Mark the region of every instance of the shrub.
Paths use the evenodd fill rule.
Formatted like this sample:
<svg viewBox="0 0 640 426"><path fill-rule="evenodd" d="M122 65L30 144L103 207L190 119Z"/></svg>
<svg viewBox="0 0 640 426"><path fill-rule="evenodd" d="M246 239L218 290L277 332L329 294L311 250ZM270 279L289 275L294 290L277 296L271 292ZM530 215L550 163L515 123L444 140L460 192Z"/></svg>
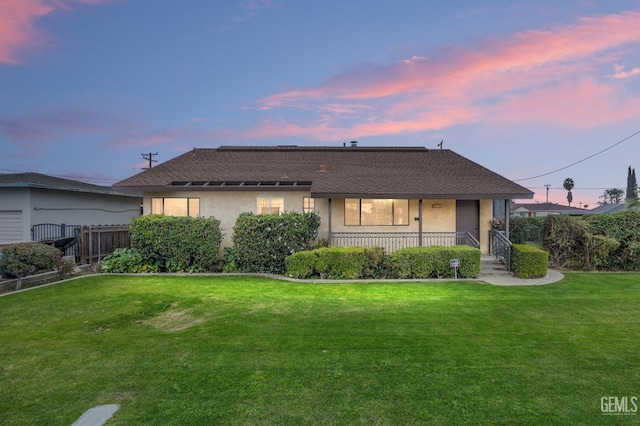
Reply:
<svg viewBox="0 0 640 426"><path fill-rule="evenodd" d="M72 274L73 270L74 270L75 266L74 262L69 259L65 259L60 255L58 255L58 270L60 278L62 279Z"/></svg>
<svg viewBox="0 0 640 426"><path fill-rule="evenodd" d="M521 244L512 244L511 263L511 270L521 278L532 278L543 277L547 275L549 254L545 251L531 245Z"/></svg>
<svg viewBox="0 0 640 426"><path fill-rule="evenodd" d="M313 276L319 276L320 278L337 279L377 278L385 275L384 264L384 249L380 247L337 247L323 247L308 251L299 252L289 256L285 259L286 269L286 275L297 278L309 278Z"/></svg>
<svg viewBox="0 0 640 426"><path fill-rule="evenodd" d="M47 245L35 242L25 242L9 245L3 248L3 254L0 258L0 270L4 269L9 273L19 278L17 289L21 288L21 278L25 276L41 270L53 270L57 268L60 251L52 246Z"/></svg>
<svg viewBox="0 0 640 426"><path fill-rule="evenodd" d="M601 235L593 235L587 232L583 238L580 246L581 250L577 253L581 268L586 270L601 269L611 269L612 265L615 261L611 257L612 253L620 246L620 242L612 238Z"/></svg>
<svg viewBox="0 0 640 426"><path fill-rule="evenodd" d="M287 276L295 278L308 278L312 276L316 273L316 264L318 257L315 249L311 251L303 251L290 255L285 258L286 274Z"/></svg>
<svg viewBox="0 0 640 426"><path fill-rule="evenodd" d="M317 258L315 267L321 278L336 279L356 279L362 277L366 262L365 247L327 247L316 249L315 251Z"/></svg>
<svg viewBox="0 0 640 426"><path fill-rule="evenodd" d="M638 258L631 253L637 252L636 243L640 242L640 211L634 209L630 209L612 214L603 214L584 216L584 221L586 229L592 234L612 238L619 242L618 246L609 252L608 259L599 265L599 269L614 270L625 270L630 271L639 269Z"/></svg>
<svg viewBox="0 0 640 426"><path fill-rule="evenodd" d="M158 272L158 266L146 263L137 249L131 249L121 248L115 250L112 254L104 258L101 262L101 268L102 272L117 273L135 273Z"/></svg>
<svg viewBox="0 0 640 426"><path fill-rule="evenodd" d="M544 235L543 248L549 252L549 264L554 267L563 268L567 266L575 266L576 261L580 256L580 251L579 242L584 240L587 232L584 225L567 215L548 215L543 222L543 233Z"/></svg>
<svg viewBox="0 0 640 426"><path fill-rule="evenodd" d="M523 244L527 242L531 242L540 243L541 238L542 225L544 221L544 217L511 217L509 220L509 238L511 242L518 244Z"/></svg>
<svg viewBox="0 0 640 426"><path fill-rule="evenodd" d="M180 272L202 272L212 270L218 261L220 244L222 237L220 226L220 221L214 218L188 217L180 217L161 215L146 215L133 220L131 224L131 246L138 251L142 258L142 263L157 267L159 271Z"/></svg>
<svg viewBox="0 0 640 426"><path fill-rule="evenodd" d="M457 273L461 277L470 278L477 277L480 272L480 250L468 246L460 245L449 247L436 246L424 247L412 247L399 250L390 255L388 261L389 272L390 276L398 278L446 278L453 277L455 273L454 269L450 267L450 260L455 259L460 259L460 266Z"/></svg>
<svg viewBox="0 0 640 426"><path fill-rule="evenodd" d="M255 215L251 213L243 213L238 218L234 227L233 242L236 263L239 271L246 272L282 273L286 272L285 258L292 254L310 249L316 237L320 223L320 217L315 213L287 213L280 215Z"/></svg>

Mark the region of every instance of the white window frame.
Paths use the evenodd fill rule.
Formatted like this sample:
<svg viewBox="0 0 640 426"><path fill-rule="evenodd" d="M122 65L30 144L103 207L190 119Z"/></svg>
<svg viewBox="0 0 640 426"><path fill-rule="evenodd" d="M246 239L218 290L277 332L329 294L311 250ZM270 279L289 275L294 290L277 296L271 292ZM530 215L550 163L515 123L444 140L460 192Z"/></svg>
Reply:
<svg viewBox="0 0 640 426"><path fill-rule="evenodd" d="M344 226L409 226L409 199L345 199L344 214ZM386 201L391 203L390 221L381 223L366 223L366 220L363 220L363 212L362 208L363 204L363 200L365 200L367 205L375 205L375 202ZM357 206L357 221L354 216L356 204ZM401 216L399 212L403 210L407 210L402 212ZM351 214L347 213L351 210Z"/></svg>
<svg viewBox="0 0 640 426"><path fill-rule="evenodd" d="M200 214L200 198L194 197L151 197L151 214L164 214L176 216L181 217L198 217ZM167 208L165 204L167 200L186 200L186 207L185 211L187 213L183 215L181 214L179 215L166 213Z"/></svg>
<svg viewBox="0 0 640 426"><path fill-rule="evenodd" d="M311 213L315 212L315 198L309 197L303 197L303 213Z"/></svg>
<svg viewBox="0 0 640 426"><path fill-rule="evenodd" d="M275 214L280 215L284 213L284 198L280 197L257 197L257 214ZM267 213L260 210L265 207L267 208ZM274 213L274 209L278 209L277 213Z"/></svg>

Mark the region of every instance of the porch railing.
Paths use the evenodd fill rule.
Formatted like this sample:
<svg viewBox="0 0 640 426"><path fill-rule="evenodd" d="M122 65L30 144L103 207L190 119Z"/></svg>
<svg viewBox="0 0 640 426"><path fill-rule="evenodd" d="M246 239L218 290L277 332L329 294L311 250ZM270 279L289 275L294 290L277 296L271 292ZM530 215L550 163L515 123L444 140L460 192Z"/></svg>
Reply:
<svg viewBox="0 0 640 426"><path fill-rule="evenodd" d="M489 233L489 254L494 255L497 259L501 260L510 272L511 243L502 232L498 231L491 230Z"/></svg>
<svg viewBox="0 0 640 426"><path fill-rule="evenodd" d="M387 254L390 254L400 249L419 246L420 239L418 232L335 232L331 234L331 244L337 246L353 246L368 247L375 246L384 247ZM469 232L422 232L422 246L441 246L468 245L477 248L481 247L479 243Z"/></svg>

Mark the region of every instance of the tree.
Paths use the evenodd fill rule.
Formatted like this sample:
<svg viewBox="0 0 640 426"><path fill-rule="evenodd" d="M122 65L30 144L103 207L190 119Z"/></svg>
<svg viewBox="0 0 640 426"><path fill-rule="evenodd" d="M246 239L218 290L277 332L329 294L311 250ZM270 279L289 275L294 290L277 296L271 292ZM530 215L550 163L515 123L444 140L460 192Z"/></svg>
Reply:
<svg viewBox="0 0 640 426"><path fill-rule="evenodd" d="M627 202L631 202L638 198L638 187L635 174L635 169L633 169L629 165L628 172L627 183L626 196Z"/></svg>
<svg viewBox="0 0 640 426"><path fill-rule="evenodd" d="M566 178L563 183L563 185L564 189L568 191L567 195L567 199L570 207L573 198L571 190L574 188L574 183L573 179L569 178Z"/></svg>
<svg viewBox="0 0 640 426"><path fill-rule="evenodd" d="M604 200L597 203L601 205L608 204L618 204L622 203L624 191L618 188L613 188L609 189L606 189L603 194L600 198Z"/></svg>

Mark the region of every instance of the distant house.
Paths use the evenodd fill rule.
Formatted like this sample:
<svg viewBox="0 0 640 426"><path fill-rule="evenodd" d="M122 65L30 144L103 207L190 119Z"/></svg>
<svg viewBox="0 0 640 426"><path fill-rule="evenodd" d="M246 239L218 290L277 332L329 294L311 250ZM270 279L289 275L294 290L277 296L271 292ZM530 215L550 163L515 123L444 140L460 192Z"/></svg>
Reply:
<svg viewBox="0 0 640 426"><path fill-rule="evenodd" d="M587 211L585 214L609 214L618 212L622 211L626 209L626 204L622 203L618 204L603 204L597 207Z"/></svg>
<svg viewBox="0 0 640 426"><path fill-rule="evenodd" d="M141 197L115 190L111 188L35 173L21 173L17 174L0 174L0 244L32 240L32 226L47 223L73 225L117 224L128 224L134 218L141 214Z"/></svg>
<svg viewBox="0 0 640 426"><path fill-rule="evenodd" d="M488 249L488 238L495 199L508 210L512 199L533 198L531 191L449 150L431 150L419 147L359 147L353 143L346 147L309 147L287 146L265 147L222 147L215 149L196 149L115 184L114 188L135 190L143 193L144 213L215 217L220 220L225 233L223 246L230 246L233 226L240 213L277 214L286 211L306 212L314 211L322 217L319 235L333 245L381 245L389 252L405 246L465 243L474 239L485 253Z"/></svg>
<svg viewBox="0 0 640 426"><path fill-rule="evenodd" d="M564 214L574 216L580 216L586 214L590 210L553 203L534 203L522 204L514 203L511 208L511 217L541 217L551 215Z"/></svg>

